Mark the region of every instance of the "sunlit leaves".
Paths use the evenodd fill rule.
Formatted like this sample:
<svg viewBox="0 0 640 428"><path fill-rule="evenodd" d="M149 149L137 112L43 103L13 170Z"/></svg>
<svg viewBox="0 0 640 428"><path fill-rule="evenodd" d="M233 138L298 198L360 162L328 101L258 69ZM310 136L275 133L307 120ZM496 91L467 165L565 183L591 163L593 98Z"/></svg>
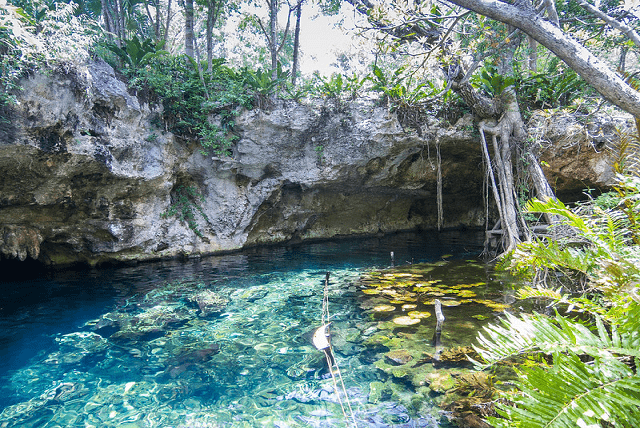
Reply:
<svg viewBox="0 0 640 428"><path fill-rule="evenodd" d="M499 413L506 419L490 419L495 427L539 428L620 426L625 427L636 426L640 405L640 378L635 367L640 360L640 250L630 238L629 225L640 216L637 211L623 211L619 196L616 201L607 201L602 207L597 200L572 211L558 200L530 201L525 208L529 211L548 213L562 220L561 225L551 230L547 237L519 245L506 264L513 271L526 274L537 283L519 291L519 298L545 299L557 311L554 317L538 314L517 316L506 313L501 324L487 326L480 336L477 351L486 361L476 363L481 367L507 361L527 361L519 370L518 391L508 397L512 404L501 406ZM624 187L623 197L635 199L640 192L637 178L620 176L619 185ZM571 278L582 278L591 295L575 296L576 287ZM549 278L564 278L569 287L550 287ZM539 354L547 356L547 360L538 359ZM548 356L552 356L552 363L548 365ZM567 318L579 313L579 318Z"/></svg>
<svg viewBox="0 0 640 428"><path fill-rule="evenodd" d="M497 427L511 427L515 423L522 428L587 427L591 426L600 427L603 420L617 426L633 427L639 415L638 408L640 404L640 378L634 374L631 368L619 362L611 361L610 365L604 366L585 363L571 350L565 353L557 352L553 353L553 363L552 367L528 368L521 372L522 380L518 385L522 393L511 398L517 404L512 407L502 407L499 413L508 418L508 422L503 419L492 418L490 422Z"/></svg>
<svg viewBox="0 0 640 428"><path fill-rule="evenodd" d="M631 244L622 213L615 209L605 211L596 206L592 208L594 216L582 216L575 213L558 200L541 201L533 200L528 202L525 209L529 212L537 212L551 214L563 219L563 224L551 232L552 239L541 239L523 244L510 256L508 267L514 271L532 278L538 269L551 268L569 273L576 272L585 275L592 285L610 293L640 280L640 247ZM629 191L630 197L638 194L637 189ZM628 189L634 189L629 183Z"/></svg>
<svg viewBox="0 0 640 428"><path fill-rule="evenodd" d="M11 91L18 89L16 85L17 81L26 72L40 66L56 64L69 68L89 57L88 50L95 40L95 35L91 29L93 24L85 19L80 19L73 14L74 4L59 3L51 8L47 7L41 8L37 7L38 1L34 2L34 9L39 11L37 30L35 25L35 19L20 8L7 4L5 0L0 0L0 105L11 100Z"/></svg>

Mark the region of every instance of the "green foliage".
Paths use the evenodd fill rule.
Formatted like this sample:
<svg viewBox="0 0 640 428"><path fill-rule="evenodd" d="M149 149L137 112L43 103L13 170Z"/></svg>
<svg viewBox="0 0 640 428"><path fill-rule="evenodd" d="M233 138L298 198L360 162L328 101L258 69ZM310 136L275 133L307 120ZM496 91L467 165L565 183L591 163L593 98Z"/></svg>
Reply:
<svg viewBox="0 0 640 428"><path fill-rule="evenodd" d="M37 68L56 65L60 65L64 69L69 69L76 63L88 58L87 48L94 42L95 35L93 31L94 25L91 21L78 19L73 13L75 5L62 3L52 4L37 0L24 3L27 10L4 2L0 2L0 106L15 101L14 94L19 89L18 80Z"/></svg>
<svg viewBox="0 0 640 428"><path fill-rule="evenodd" d="M315 76L319 83L317 86L316 91L322 96L339 101L344 99L349 100L355 100L359 95L367 78L361 79L354 73L352 76L344 76L339 73L333 73L329 78L325 78L316 73Z"/></svg>
<svg viewBox="0 0 640 428"><path fill-rule="evenodd" d="M371 74L366 78L372 82L371 90L375 92L383 92L383 102L390 102L392 110L403 108L422 107L424 102L442 93L442 90L436 86L433 82L428 81L416 85L412 83L412 79L411 74L406 74L406 67L399 67L387 76L379 66L373 65Z"/></svg>
<svg viewBox="0 0 640 428"><path fill-rule="evenodd" d="M288 83L284 87L285 92L281 96L285 98L291 99L299 102L306 97L317 93L317 81L315 77L310 79L300 78L298 79L298 83L294 86Z"/></svg>
<svg viewBox="0 0 640 428"><path fill-rule="evenodd" d="M319 145L315 147L315 151L317 156L317 161L320 165L324 163L324 146L320 145Z"/></svg>
<svg viewBox="0 0 640 428"><path fill-rule="evenodd" d="M198 193L196 187L192 186L185 186L181 185L176 189L175 194L172 198L172 203L169 208L165 212L161 214L161 218L176 217L182 222L186 222L189 228L197 235L202 238L204 236L198 228L195 212L198 212L206 222L210 222L201 205L205 200L204 196Z"/></svg>
<svg viewBox="0 0 640 428"><path fill-rule="evenodd" d="M592 215L586 216L575 213L558 200L543 202L534 199L527 204L524 211L553 214L564 219L564 228L572 233L563 238L559 230L557 239L539 240L521 244L509 260L508 268L531 279L539 269L552 268L569 274L578 272L600 289L613 292L640 280L640 247L633 244L626 214L616 208L605 211L594 204ZM640 218L640 212L638 208L640 192L640 178L628 178L628 181L621 181L629 193L629 200L635 200L635 211L630 213L636 224Z"/></svg>
<svg viewBox="0 0 640 428"><path fill-rule="evenodd" d="M552 366L548 368L530 368L521 374L527 379L519 384L522 394L514 398L516 407L504 407L498 412L512 422L501 419L491 418L490 422L497 428L513 426L513 421L521 422L518 426L523 428L566 427L598 428L606 424L610 426L633 427L639 415L638 408L640 404L640 380L630 367L613 358L607 361L605 365L584 363L572 350L565 353L554 352Z"/></svg>
<svg viewBox="0 0 640 428"><path fill-rule="evenodd" d="M547 63L546 71L526 75L516 70L516 76L515 85L519 100L522 105L529 109L548 109L568 106L576 100L592 95L593 91L580 76L579 76L571 69L564 67L557 57L555 57Z"/></svg>
<svg viewBox="0 0 640 428"><path fill-rule="evenodd" d="M261 69L260 67L256 72L247 67L242 68L238 77L248 88L254 95L258 107L268 105L267 97L277 92L280 87L287 88L288 78L290 75L289 71L283 70L282 64L278 61L276 72L276 77L273 79L271 71Z"/></svg>
<svg viewBox="0 0 640 428"><path fill-rule="evenodd" d="M270 71L266 71L260 68L256 72L248 68L244 68L243 73L245 77L245 81L250 88L258 95L262 96L266 96L273 93L274 89L283 81L279 79L272 80Z"/></svg>
<svg viewBox="0 0 640 428"><path fill-rule="evenodd" d="M224 64L224 60L216 60L211 73L204 72L202 78L187 57L181 56L160 55L149 58L149 64L129 71L131 86L142 92L150 93L151 97L163 104L163 118L167 128L177 135L187 139L194 139L200 142L204 151L219 154L228 154L232 145L237 138L233 133L235 118L242 107L251 109L255 92L255 74L245 69L238 73ZM212 116L217 116L218 120L214 121Z"/></svg>
<svg viewBox="0 0 640 428"><path fill-rule="evenodd" d="M507 313L499 325L489 325L480 336L477 351L485 361L477 366L482 368L507 360L528 361L519 370L518 391L507 394L510 404L500 406L498 412L504 419L491 418L490 423L497 428L517 426L522 428L589 427L613 426L634 427L640 412L640 377L636 370L640 356L640 247L634 242L629 215L636 221L640 219L640 177L618 176L618 186L624 188L624 195L617 194L617 203L611 203L614 194L607 195L606 207L595 201L572 210L557 200L529 201L526 211L552 214L563 219L563 224L549 238L521 244L504 262L507 268L534 280L534 286L519 290L519 298L547 299L556 309L554 317L538 314L516 316ZM552 278L583 278L584 295L576 294L576 287L552 287ZM625 198L633 202L633 211L623 210ZM535 357L540 354L550 356L551 365ZM560 313L561 308L577 317L571 318Z"/></svg>
<svg viewBox="0 0 640 428"><path fill-rule="evenodd" d="M487 63L480 69L479 73L473 75L470 80L471 84L475 87L483 91L488 95L492 97L497 97L501 95L506 88L514 84L515 80L512 76L504 76L498 73L497 67L491 63Z"/></svg>
<svg viewBox="0 0 640 428"><path fill-rule="evenodd" d="M159 42L157 43L151 39L145 39L140 41L136 35L133 38L124 42L124 46L120 48L117 44L110 43L106 45L107 49L108 49L118 56L122 63L131 68L138 68L147 64L153 59L163 55L169 55L168 51L162 49L164 45L164 42Z"/></svg>
<svg viewBox="0 0 640 428"><path fill-rule="evenodd" d="M589 326L557 314L553 318L538 314L519 317L507 314L501 326L493 325L486 329L486 335L480 338L481 347L477 348L481 356L490 364L539 352L552 355L552 365L539 364L532 360L530 364L521 366L519 374L518 393L507 395L513 405L502 405L497 412L506 419L491 418L490 423L497 428L517 426L522 428L561 427L600 427L605 421L621 427L633 427L640 403L640 377L635 373L634 366L640 356L640 318L640 307L635 301L627 306L628 313L606 324L600 316L594 315L594 323Z"/></svg>

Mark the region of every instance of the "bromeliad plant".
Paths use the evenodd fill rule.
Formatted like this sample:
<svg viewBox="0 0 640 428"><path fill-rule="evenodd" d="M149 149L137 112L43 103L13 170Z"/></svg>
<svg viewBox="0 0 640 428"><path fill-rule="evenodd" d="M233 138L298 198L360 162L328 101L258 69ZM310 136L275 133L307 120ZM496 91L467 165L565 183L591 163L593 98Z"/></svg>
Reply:
<svg viewBox="0 0 640 428"><path fill-rule="evenodd" d="M169 52L163 49L164 45L164 41L157 43L151 39L145 39L141 40L136 35L132 39L124 41L122 47L112 43L106 44L106 48L115 54L126 67L130 67L135 69L150 63L151 60L162 55L169 55Z"/></svg>
<svg viewBox="0 0 640 428"><path fill-rule="evenodd" d="M532 280L533 285L518 292L520 298L548 299L552 315L537 314L516 316L507 314L499 325L490 325L479 337L478 353L486 360L477 367L484 368L508 360L526 361L518 369L517 391L506 394L510 404L497 406L501 418L490 418L490 423L497 428L560 428L636 427L640 412L640 287L640 246L634 240L634 233L628 226L640 220L640 177L620 175L618 188L623 190L615 207L604 210L594 201L587 209L583 205L576 213L557 200L531 201L526 208L529 212L550 213L564 220L553 239L540 239L521 245L504 263L505 267ZM558 288L557 278L565 278L565 282ZM581 283L580 289L570 286Z"/></svg>

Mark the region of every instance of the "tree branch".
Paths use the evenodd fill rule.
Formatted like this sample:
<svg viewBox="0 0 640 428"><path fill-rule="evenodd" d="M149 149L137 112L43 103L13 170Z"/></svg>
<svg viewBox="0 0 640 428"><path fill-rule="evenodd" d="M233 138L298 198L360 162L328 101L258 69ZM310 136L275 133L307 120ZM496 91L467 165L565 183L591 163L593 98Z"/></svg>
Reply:
<svg viewBox="0 0 640 428"><path fill-rule="evenodd" d="M608 101L635 116L640 118L640 93L636 91L627 84L602 61L559 28L537 15L534 10L528 10L495 0L449 0L453 3L493 19L520 29L551 51L561 59L604 97Z"/></svg>
<svg viewBox="0 0 640 428"><path fill-rule="evenodd" d="M583 0L579 1L579 5L584 9L588 11L604 21L612 27L619 31L625 35L638 47L640 47L640 36L632 28L625 24L611 17L603 12L599 9Z"/></svg>

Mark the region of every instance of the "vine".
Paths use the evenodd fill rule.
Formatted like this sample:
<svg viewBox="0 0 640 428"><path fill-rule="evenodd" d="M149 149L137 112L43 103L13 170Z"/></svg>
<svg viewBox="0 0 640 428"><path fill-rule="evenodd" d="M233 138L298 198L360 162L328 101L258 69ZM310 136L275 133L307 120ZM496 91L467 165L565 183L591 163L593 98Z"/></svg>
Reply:
<svg viewBox="0 0 640 428"><path fill-rule="evenodd" d="M202 232L198 227L195 212L197 211L208 224L209 219L200 204L205 202L205 198L197 190L195 186L188 186L180 185L175 192L175 197L172 198L172 203L166 211L161 214L161 218L178 217L180 222L186 222L189 228L197 235L201 238L205 238Z"/></svg>

